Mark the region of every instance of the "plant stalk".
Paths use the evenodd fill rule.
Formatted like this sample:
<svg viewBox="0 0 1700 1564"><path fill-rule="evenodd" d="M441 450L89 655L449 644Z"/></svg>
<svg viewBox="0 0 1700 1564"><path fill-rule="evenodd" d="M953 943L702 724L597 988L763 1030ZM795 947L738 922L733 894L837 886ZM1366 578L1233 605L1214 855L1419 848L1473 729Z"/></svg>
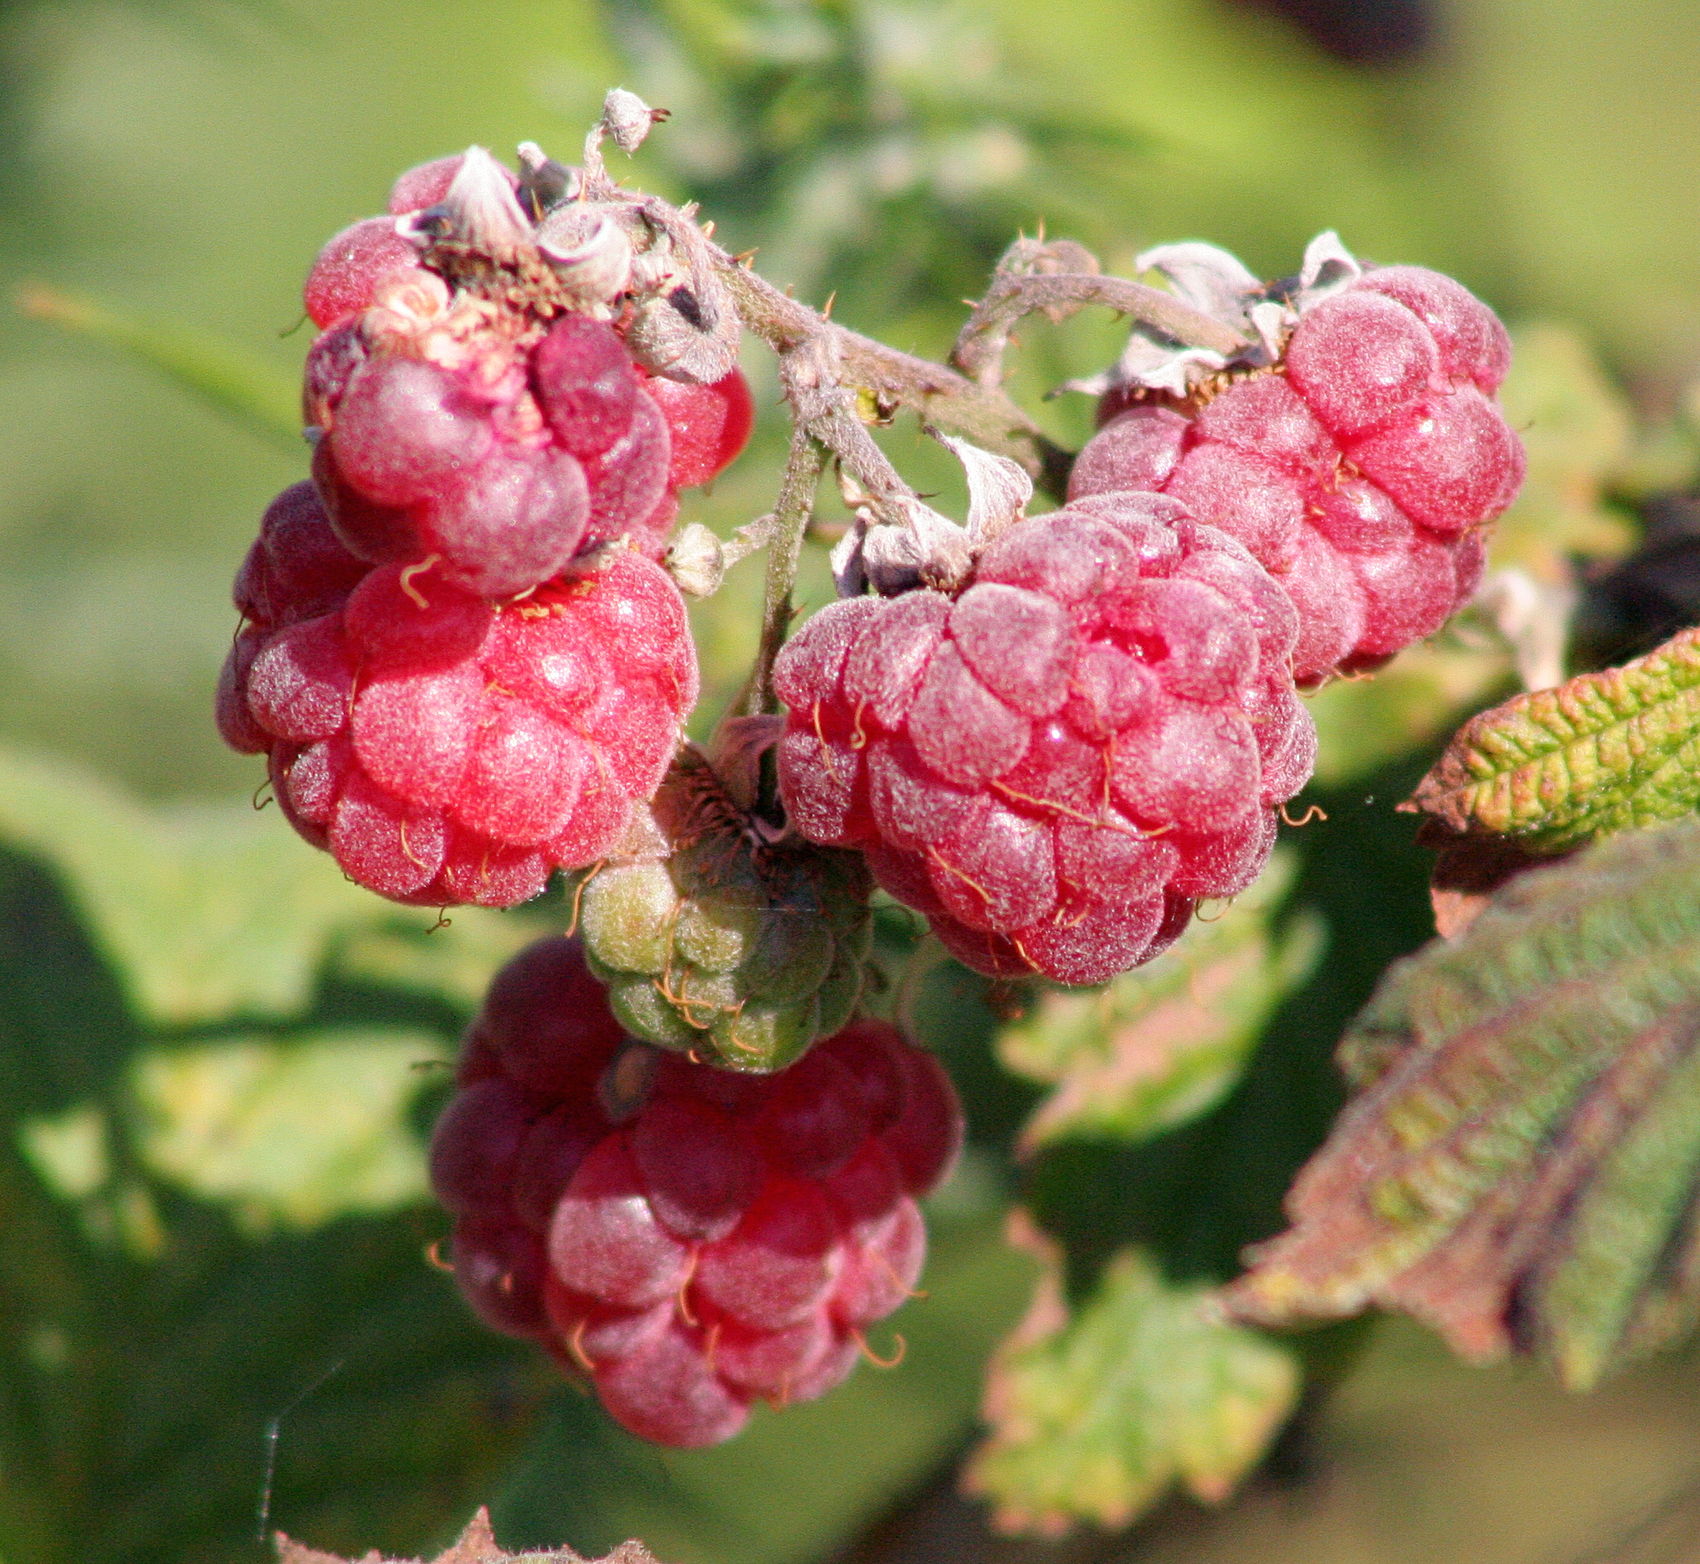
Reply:
<svg viewBox="0 0 1700 1564"><path fill-rule="evenodd" d="M794 611L792 597L803 538L812 515L816 490L825 464L825 447L801 424L795 429L769 533L760 642L749 680L736 714L747 717L775 712L780 708L771 683L774 662L787 636Z"/></svg>

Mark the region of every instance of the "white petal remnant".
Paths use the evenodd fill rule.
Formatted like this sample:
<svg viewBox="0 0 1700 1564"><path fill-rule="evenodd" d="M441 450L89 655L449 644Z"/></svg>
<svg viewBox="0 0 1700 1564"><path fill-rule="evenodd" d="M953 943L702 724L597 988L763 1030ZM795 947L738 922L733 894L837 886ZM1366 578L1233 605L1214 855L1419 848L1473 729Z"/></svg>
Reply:
<svg viewBox="0 0 1700 1564"><path fill-rule="evenodd" d="M1266 367L1278 361L1301 314L1356 280L1364 269L1331 230L1310 241L1299 275L1270 284L1259 281L1233 254L1201 241L1158 246L1135 257L1140 271L1155 271L1167 281L1174 295L1193 309L1242 335L1246 346L1228 355L1184 343L1147 322L1136 323L1120 359L1106 373L1068 382L1061 388L1101 395L1114 390L1148 389L1186 398L1200 382L1225 369Z"/></svg>
<svg viewBox="0 0 1700 1564"><path fill-rule="evenodd" d="M956 456L965 469L969 492L967 532L976 549L982 548L1001 532L1023 518L1026 506L1032 499L1034 486L1030 475L1012 459L985 451L963 439L949 436L929 428L929 432Z"/></svg>
<svg viewBox="0 0 1700 1564"><path fill-rule="evenodd" d="M1236 326L1243 322L1248 302L1263 293L1263 284L1232 253L1212 244L1194 241L1153 247L1135 257L1136 271L1156 270L1169 281L1175 293L1193 307Z"/></svg>
<svg viewBox="0 0 1700 1564"><path fill-rule="evenodd" d="M531 224L515 196L509 174L486 149L474 145L467 150L439 209L452 238L498 258L533 244Z"/></svg>

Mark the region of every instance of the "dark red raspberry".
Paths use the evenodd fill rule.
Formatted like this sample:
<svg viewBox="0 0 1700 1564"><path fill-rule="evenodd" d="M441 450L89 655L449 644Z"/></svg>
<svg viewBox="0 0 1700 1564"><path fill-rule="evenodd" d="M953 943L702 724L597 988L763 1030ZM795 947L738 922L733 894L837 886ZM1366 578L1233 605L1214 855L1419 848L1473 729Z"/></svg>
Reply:
<svg viewBox="0 0 1700 1564"><path fill-rule="evenodd" d="M878 882L925 916L958 959L988 974L1042 973L1065 983L1098 983L1151 957L1178 933L1197 898L1234 895L1259 873L1274 839L1274 809L1304 785L1314 758L1314 731L1287 674L1297 629L1292 605L1242 546L1163 496L1115 492L1009 527L983 552L970 585L954 597L930 590L839 601L808 621L776 662L775 688L791 710L780 759L781 789L792 826L819 844L862 848Z"/></svg>
<svg viewBox="0 0 1700 1564"><path fill-rule="evenodd" d="M1251 372L1212 394L1210 383L1177 408L1118 391L1105 397L1105 410L1119 409L1079 456L1069 488L1073 498L1128 489L1166 492L1247 545L1292 597L1301 623L1292 674L1301 685L1376 663L1439 627L1473 592L1480 570L1482 528L1509 504L1521 483L1524 461L1520 444L1491 399L1509 363L1509 341L1496 316L1457 283L1421 267L1372 269L1302 312L1276 369Z"/></svg>
<svg viewBox="0 0 1700 1564"><path fill-rule="evenodd" d="M468 1037L457 1094L439 1121L431 1151L432 1184L454 1217L455 1276L472 1307L496 1329L541 1341L571 1373L589 1378L610 1414L638 1435L674 1447L714 1444L737 1433L757 1398L779 1405L816 1398L851 1371L867 1330L911 1295L925 1254L925 1229L915 1201L945 1177L960 1145L963 1124L954 1092L939 1065L884 1022L855 1022L776 1076L736 1076L623 1040L573 941L557 938L534 945L503 970Z"/></svg>
<svg viewBox="0 0 1700 1564"><path fill-rule="evenodd" d="M369 563L435 563L441 577L484 597L520 596L596 548L626 537L643 554L660 559L677 510L677 488L704 481L733 458L748 433L749 392L737 370L700 387L652 379L629 352L623 324L627 281L616 265L603 292L582 293L571 255L537 246L561 242L560 220L521 205L517 178L477 151L423 165L403 175L390 195L392 216L359 223L328 245L307 283L309 311L326 332L308 353L303 405L317 440L313 474L333 525L349 549ZM570 282L550 282L556 260L567 267Z"/></svg>
<svg viewBox="0 0 1700 1564"><path fill-rule="evenodd" d="M393 899L422 904L509 905L540 893L552 869L581 867L598 859L661 780L697 690L695 658L679 593L658 566L624 553L593 575L552 582L521 603L494 605L413 566L373 568L344 600L308 617L300 606L324 607L322 566L300 573L299 595L237 637L219 693L220 730L235 748L268 753L274 789L287 817L308 840L331 851L351 878ZM239 587L266 575L246 568Z"/></svg>

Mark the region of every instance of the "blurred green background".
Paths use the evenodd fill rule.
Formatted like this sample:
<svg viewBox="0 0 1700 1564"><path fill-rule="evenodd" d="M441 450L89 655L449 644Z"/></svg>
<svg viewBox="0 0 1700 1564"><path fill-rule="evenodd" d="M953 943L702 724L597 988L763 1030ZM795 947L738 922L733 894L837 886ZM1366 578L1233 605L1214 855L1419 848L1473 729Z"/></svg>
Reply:
<svg viewBox="0 0 1700 1564"><path fill-rule="evenodd" d="M1129 1540L994 1545L945 1480L970 1433L984 1355L1022 1310L1032 1271L1000 1242L1010 1132L1034 1096L984 1064L990 1017L971 1005L943 1041L974 1105L978 1149L938 1204L930 1299L904 1316L910 1361L705 1455L659 1454L621 1436L526 1354L478 1331L421 1256L443 1226L423 1202L418 1147L455 1033L496 960L561 910L457 918L450 930L370 902L248 800L261 774L217 743L209 698L234 621L228 584L270 495L304 475L303 452L106 345L0 309L0 1234L0 1560L251 1558L270 1418L337 1366L280 1424L271 1521L324 1547L417 1551L443 1543L476 1502L492 1502L503 1542L601 1548L634 1533L680 1562L1018 1556L1361 1561L1579 1559L1672 1496L1680 1514L1699 1422L1694 1365L1664 1363L1580 1403L1515 1373L1465 1373L1412 1331L1382 1333L1342 1395L1247 1500L1207 1522L1173 1505ZM1252 0L1053 0L1053 4L765 0L322 0L7 1L0 9L0 296L45 283L237 357L256 397L284 401L308 341L297 289L320 242L381 204L396 171L475 141L507 154L525 138L569 159L612 83L673 109L630 177L675 198L698 197L730 249L759 246L763 273L895 345L940 357L991 263L1018 228L1076 236L1120 270L1147 243L1206 236L1273 277L1325 226L1363 255L1452 271L1517 323L1565 319L1653 422L1677 412L1700 360L1700 10L1683 0L1453 0L1411 30L1412 4L1358 4L1383 35L1349 32L1351 0L1309 1L1310 30ZM1335 831L1307 837L1303 890L1337 931L1328 973L1276 1027L1325 1084L1327 1049L1385 960L1427 936L1421 862L1390 808L1416 771L1393 758L1504 671L1452 680L1439 663L1328 776ZM1112 323L1029 328L1015 381L1059 439L1083 439L1090 409L1042 392L1114 354ZM750 354L762 415L752 454L685 514L726 531L768 508L784 436L769 371ZM743 669L758 565L698 612L712 714ZM1327 855L1377 854L1405 879L1368 914L1328 877ZM903 427L887 443L917 481L950 482L939 456ZM1619 393L1587 371L1585 433L1626 418ZM1329 1108L1322 1084L1274 1163L1290 1166ZM1611 1558L1682 1558L1642 1532ZM1599 474L1563 468L1553 486L1572 502ZM1529 438L1569 445L1570 425L1535 419Z"/></svg>

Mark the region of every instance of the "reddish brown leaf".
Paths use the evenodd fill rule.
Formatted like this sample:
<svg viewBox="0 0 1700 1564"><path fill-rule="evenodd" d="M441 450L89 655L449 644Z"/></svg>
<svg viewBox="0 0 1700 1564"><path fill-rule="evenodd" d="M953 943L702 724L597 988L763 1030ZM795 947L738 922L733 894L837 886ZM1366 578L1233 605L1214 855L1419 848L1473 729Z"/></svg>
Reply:
<svg viewBox="0 0 1700 1564"><path fill-rule="evenodd" d="M1235 1316L1272 1325L1348 1315L1371 1305L1407 1311L1440 1330L1461 1355L1480 1360L1522 1350L1545 1358L1567 1384L1585 1388L1616 1364L1683 1331L1695 1314L1700 1248L1700 821L1602 841L1565 863L1513 879L1455 942L1434 944L1393 968L1342 1044L1342 1062L1358 1090L1325 1146L1299 1174L1286 1202L1292 1229L1253 1252L1251 1270L1225 1294Z"/></svg>

